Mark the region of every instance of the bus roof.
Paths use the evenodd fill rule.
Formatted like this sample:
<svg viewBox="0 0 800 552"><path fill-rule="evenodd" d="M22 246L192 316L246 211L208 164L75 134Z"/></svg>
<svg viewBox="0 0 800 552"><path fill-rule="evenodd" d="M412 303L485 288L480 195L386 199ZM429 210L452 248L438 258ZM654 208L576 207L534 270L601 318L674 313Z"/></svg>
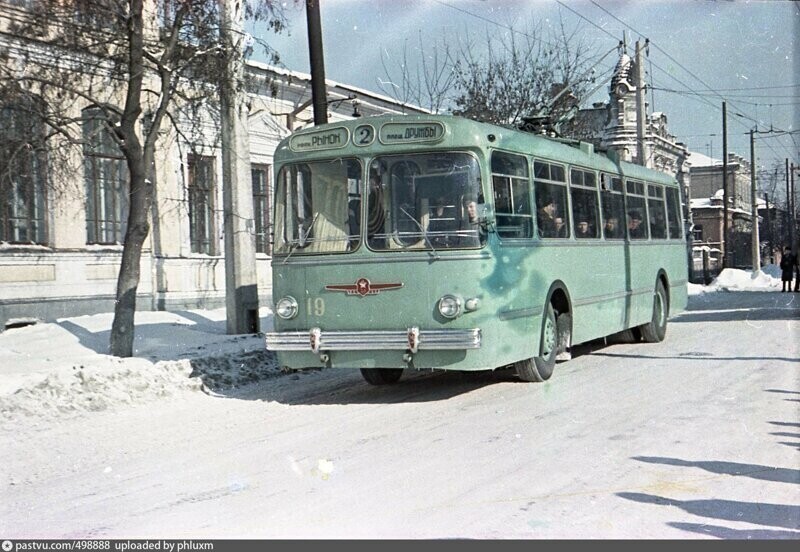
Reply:
<svg viewBox="0 0 800 552"><path fill-rule="evenodd" d="M300 153L293 146L303 145L303 158L316 159L363 154L365 148L354 145L350 137L355 135L356 131L365 127L372 127L373 137L368 149L371 154L419 151L487 148L520 153L547 160L622 175L626 177L673 185L677 184L675 178L665 173L616 159L614 155L594 151L593 145L583 142L555 139L518 130L450 115L381 115L331 123L300 130L281 141L276 151L275 160L280 163L297 158ZM441 135L431 139L391 140L396 137L383 131L387 128L417 128L426 124L442 127ZM318 145L301 143L304 137L317 139ZM335 136L337 129L347 129L340 132L341 136Z"/></svg>

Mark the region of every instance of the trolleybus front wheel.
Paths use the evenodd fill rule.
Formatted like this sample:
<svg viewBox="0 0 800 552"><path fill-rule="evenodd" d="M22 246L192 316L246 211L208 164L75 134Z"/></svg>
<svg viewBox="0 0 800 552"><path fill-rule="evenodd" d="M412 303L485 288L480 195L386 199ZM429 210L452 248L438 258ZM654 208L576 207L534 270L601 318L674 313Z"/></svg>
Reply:
<svg viewBox="0 0 800 552"><path fill-rule="evenodd" d="M558 352L559 336L556 313L552 304L548 304L547 310L543 322L541 338L540 356L519 361L514 364L518 377L522 380L528 382L544 382L550 378L554 369Z"/></svg>
<svg viewBox="0 0 800 552"><path fill-rule="evenodd" d="M403 368L393 368L389 369L377 368L362 368L360 370L363 377L369 384L376 385L384 385L397 383L401 377L403 372Z"/></svg>
<svg viewBox="0 0 800 552"><path fill-rule="evenodd" d="M663 341L666 332L668 312L669 308L667 294L663 282L659 279L656 285L654 297L653 311L651 321L639 327L644 341L652 343Z"/></svg>

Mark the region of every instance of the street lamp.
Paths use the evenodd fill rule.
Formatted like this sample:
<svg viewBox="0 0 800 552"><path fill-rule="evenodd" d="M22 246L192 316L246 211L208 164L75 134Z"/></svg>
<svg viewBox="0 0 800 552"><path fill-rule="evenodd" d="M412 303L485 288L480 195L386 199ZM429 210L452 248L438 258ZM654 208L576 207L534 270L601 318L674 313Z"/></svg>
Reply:
<svg viewBox="0 0 800 552"><path fill-rule="evenodd" d="M335 104L340 104L346 101L352 101L353 106L354 110L351 116L355 118L361 117L361 113L358 110L358 106L360 102L358 100L356 94L352 93L345 98L327 101L327 106L329 107Z"/></svg>
<svg viewBox="0 0 800 552"><path fill-rule="evenodd" d="M299 106L289 113L283 113L287 118L287 127L290 131L294 129L294 125L297 115L309 107L313 102L313 97L300 104ZM352 101L354 112L350 115L355 118L361 117L361 114L358 109L360 103L357 98L357 94L351 93L347 97L333 100L326 101L326 108L335 104L340 104L346 101Z"/></svg>

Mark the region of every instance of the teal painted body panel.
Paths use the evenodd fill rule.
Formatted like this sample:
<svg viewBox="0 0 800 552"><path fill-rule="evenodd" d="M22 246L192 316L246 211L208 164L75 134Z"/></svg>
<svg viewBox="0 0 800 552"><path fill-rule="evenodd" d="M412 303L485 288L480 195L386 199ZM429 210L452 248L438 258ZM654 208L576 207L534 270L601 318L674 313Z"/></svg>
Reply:
<svg viewBox="0 0 800 552"><path fill-rule="evenodd" d="M481 329L481 348L465 350L419 350L408 359L404 350L326 350L324 359L310 350L277 352L279 364L291 368L327 366L353 368L401 368L475 370L494 369L538 354L542 321L551 288L559 287L568 298L572 321L572 345L607 335L648 322L652 316L654 292L658 278L663 278L669 295L671 316L686 307L687 255L684 239L631 242L624 240L577 240L501 239L496 232L489 232L486 244L480 248L440 251L371 251L363 238L356 250L344 253L275 255L272 265L274 301L289 296L296 298L299 314L288 321L275 316L275 332L340 331L402 331L415 326L421 330ZM281 143L276 154L276 174L285 163L358 156L366 168L373 156L413 152L468 151L478 159L485 198L492 197L489 157L493 148L601 171L674 187L676 182L666 175L625 163L617 163L601 155L525 133L451 117L430 116L386 117L356 120L332 125L353 135L358 128L370 124L379 138L382 123L396 121L442 121L445 134L437 141L382 146L378 138L366 149L351 144L335 149L291 152L290 138ZM479 308L451 320L438 313L437 301L446 294L479 301ZM403 284L371 295L348 294L340 289L365 278L374 284ZM487 198L489 218L492 206Z"/></svg>

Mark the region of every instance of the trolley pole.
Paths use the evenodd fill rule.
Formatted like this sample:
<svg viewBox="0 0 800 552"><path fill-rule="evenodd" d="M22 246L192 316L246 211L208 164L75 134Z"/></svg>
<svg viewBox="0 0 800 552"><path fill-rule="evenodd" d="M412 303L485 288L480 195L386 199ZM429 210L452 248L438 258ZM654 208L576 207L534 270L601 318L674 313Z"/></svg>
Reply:
<svg viewBox="0 0 800 552"><path fill-rule="evenodd" d="M753 272L759 271L761 267L759 235L758 212L756 192L756 171L754 141L754 133L755 129L750 129L750 136L751 173L751 189L752 211L752 268Z"/></svg>

